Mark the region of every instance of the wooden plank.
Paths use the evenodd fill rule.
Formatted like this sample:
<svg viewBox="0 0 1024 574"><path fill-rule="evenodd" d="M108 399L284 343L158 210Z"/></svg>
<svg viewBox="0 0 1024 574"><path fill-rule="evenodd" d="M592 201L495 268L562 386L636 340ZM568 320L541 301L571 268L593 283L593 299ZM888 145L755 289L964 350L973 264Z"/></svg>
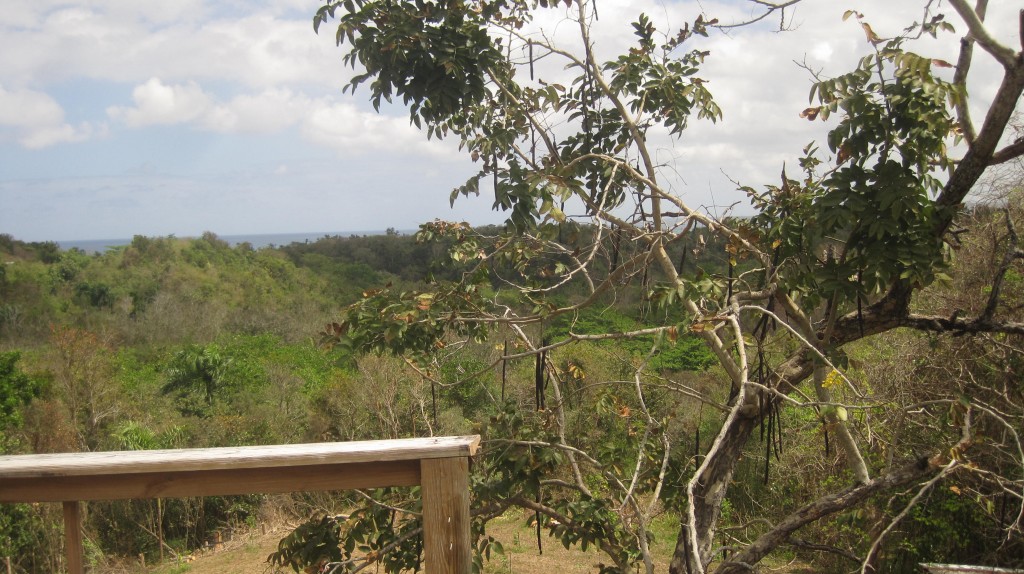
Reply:
<svg viewBox="0 0 1024 574"><path fill-rule="evenodd" d="M470 574L472 566L470 542L470 523L468 477L468 459L464 457L456 458L430 459L421 461L422 475L423 518L425 571L430 574Z"/></svg>
<svg viewBox="0 0 1024 574"><path fill-rule="evenodd" d="M145 473L248 468L289 467L347 463L412 460L472 456L478 450L479 436L460 436L367 441L192 449L74 453L0 456L0 479L66 476L106 475L124 473Z"/></svg>
<svg viewBox="0 0 1024 574"><path fill-rule="evenodd" d="M72 500L104 500L162 498L335 490L392 486L413 486L419 484L421 479L420 462L415 460L289 467L223 469L181 472L137 473L79 476L55 476L44 478L24 478L0 479L0 502L40 502Z"/></svg>
<svg viewBox="0 0 1024 574"><path fill-rule="evenodd" d="M68 574L84 574L84 555L81 522L81 514L80 503L76 501L65 501L63 505L63 515L65 531L65 546L67 561L67 568Z"/></svg>

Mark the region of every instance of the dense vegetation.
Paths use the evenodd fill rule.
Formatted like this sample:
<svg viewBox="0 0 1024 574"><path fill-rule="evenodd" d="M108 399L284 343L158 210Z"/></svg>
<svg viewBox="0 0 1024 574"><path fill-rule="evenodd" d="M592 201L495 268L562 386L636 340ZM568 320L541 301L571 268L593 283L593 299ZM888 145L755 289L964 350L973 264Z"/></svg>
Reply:
<svg viewBox="0 0 1024 574"><path fill-rule="evenodd" d="M919 561L1024 565L1023 251L1019 242L1024 144L1013 114L1024 92L1024 56L993 37L983 22L985 3L948 2L968 33L951 77L940 72L953 64L912 52L918 37L954 38L955 27L929 2L921 20L884 38L857 12L846 13L866 53L848 74L816 78L805 119L829 121L827 152L810 143L777 183L742 187L756 212L751 218L718 219L692 206L665 180L682 166L655 163L657 142L684 138L690 122L724 117L699 73L708 54L699 44L718 24L702 15L680 30L660 31L640 13L628 52L606 55L590 37L594 2L327 0L313 19L316 29L336 17L338 38L375 104L398 95L428 137L455 137L481 168L452 198L493 187L495 208L508 212L506 226L481 229L440 220L424 225L416 237L335 238L277 249L232 248L212 234L193 240L136 238L130 246L96 256L3 238L0 313L3 446L9 452L220 445L478 432L486 438L471 481L477 566L501 547L487 532L487 521L516 508L561 545L599 549L601 573L664 570L650 551L655 518L668 515L677 524L669 573L748 572L764 559L797 556L830 571L903 572ZM271 562L296 569L350 572L372 566L394 571L420 567L416 492L387 490L345 498L297 497L288 502L309 519L283 540ZM89 505L93 559L200 545L212 527L257 519L260 497ZM9 553L26 571L54 570L56 522L51 509L13 505L0 514ZM967 104L970 63L982 52L1002 69L1003 78L977 127ZM557 9L578 33L576 45L531 28L536 11ZM534 77L534 59L561 60L564 74L546 66ZM767 17L793 3L756 2ZM989 187L990 202L971 205Z"/></svg>
<svg viewBox="0 0 1024 574"><path fill-rule="evenodd" d="M326 237L316 242L256 250L245 244L232 247L209 232L196 239L135 237L130 245L95 254L59 249L55 243L26 243L0 234L0 447L5 454L244 445L411 436L416 434L469 432L501 410L502 384L492 372L467 381L493 361L497 352L483 344L462 350L439 365L437 385L431 385L391 357L354 357L339 347L329 352L318 344L324 322L337 315L343 305L360 300L371 285L389 283L396 288L421 289L429 278L456 276L452 267L437 267L452 242L424 242L394 233L378 236ZM89 504L87 527L92 561L145 554L152 560L163 551L183 553L205 543L217 529L258 519L261 497L219 498L200 500L164 500ZM54 572L61 560L59 508L6 504L0 508L0 556L11 556L16 567L31 572ZM644 355L650 342L634 341L625 346L596 343L561 360L578 380ZM630 314L631 305L609 305L602 313L579 318L574 327L579 332L636 328L644 317ZM658 357L666 370L703 369L711 362L702 347L680 345ZM529 360L510 364L507 394L525 402L522 381L534 377ZM552 333L566 333L570 325L561 320L550 325ZM629 246L608 244L609 256Z"/></svg>
<svg viewBox="0 0 1024 574"><path fill-rule="evenodd" d="M718 395L713 357L695 336L596 340L550 351L545 385L537 395L535 358L499 359L525 350L511 332L460 344L420 374L389 356L353 356L341 345L329 350L319 345L323 319L338 315L343 304L367 300L370 280L410 292L430 286L421 279L459 276L459 263L431 268L424 253L459 253L458 241L431 244L400 235L322 239L318 242L255 250L245 245L232 247L209 233L198 239L135 238L130 246L92 255L0 236L2 315L0 347L0 445L5 453L219 446L394 437L483 431L500 445L501 437L547 441L556 415L572 443L614 466L635 464L637 436L647 432L642 408L677 413L664 421L673 444L686 445L672 454L663 496L666 506L680 496L694 457L716 433L725 396ZM200 546L220 530L256 522L268 504L305 516L351 509L358 501L339 497L294 497L292 501L258 496L91 503L87 515L90 560L99 568L142 553L152 561ZM957 488L918 507L897 542L906 560L983 560L999 550L998 522L1011 519L1008 498L967 496L974 484L962 480ZM778 515L799 501L805 483L828 479L839 460L819 436L784 443L769 427L765 440L749 448L730 497L729 524L746 524L769 496ZM971 349L927 337L903 334L851 353L851 378L886 372L889 385L946 386L942 373L951 355L971 364L978 360ZM0 552L25 572L55 571L60 563L60 509L43 505L0 506ZM553 341L572 335L634 332L658 321L658 309L638 286L654 281L638 270L633 280L596 310L550 320L542 335ZM542 484L563 460L555 454L518 453L507 447L489 451L487 474L474 480L476 497L495 501L509 482ZM725 247L704 241L677 249L674 256L710 276L726 276ZM879 501L839 518L840 529L818 533L833 544L866 536ZM366 525L391 519L369 509L331 527L368 549L384 543ZM608 532L609 509L550 499L545 503L580 518L596 511L595 533ZM635 364L646 360L653 368L643 406L632 391ZM601 545L603 541L542 521L564 544ZM981 235L998 232L999 212L982 209L970 226ZM607 270L630 248L609 238L600 255ZM795 413L774 421L780 430L820 424L817 418ZM986 292L982 276L965 274L982 284L938 289L933 296ZM495 267L490 288L498 296L502 279L516 274L516 269ZM1018 298L1024 285L1015 271L1002 287ZM393 501L415 509L416 499L392 492ZM965 522L987 536L959 536ZM284 542L298 543L311 529L306 526ZM973 240L963 247L968 262L979 245ZM657 480L655 464L640 477L643 482ZM304 563L286 551L277 559L284 563ZM900 359L910 352L923 358L910 366ZM569 291L565 302L585 298L585 291ZM908 444L917 431L903 429ZM592 228L573 231L588 239ZM528 299L508 303L529 307Z"/></svg>

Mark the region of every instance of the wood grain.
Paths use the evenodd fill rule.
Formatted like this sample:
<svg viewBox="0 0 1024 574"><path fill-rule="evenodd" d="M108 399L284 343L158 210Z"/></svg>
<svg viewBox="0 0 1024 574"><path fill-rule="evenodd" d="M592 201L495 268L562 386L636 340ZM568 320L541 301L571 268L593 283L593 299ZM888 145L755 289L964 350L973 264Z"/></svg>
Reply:
<svg viewBox="0 0 1024 574"><path fill-rule="evenodd" d="M37 478L59 476L76 476L250 468L288 467L314 465L386 461L419 460L432 458L463 457L474 455L479 445L479 436L459 436L367 441L191 449L71 453L0 456L0 481L9 478Z"/></svg>
<svg viewBox="0 0 1024 574"><path fill-rule="evenodd" d="M292 467L275 467L260 469L220 469L197 471L70 476L56 476L44 478L0 479L0 502L53 502L69 500L105 500L163 498L338 490L392 486L414 486L420 484L420 469L419 460Z"/></svg>
<svg viewBox="0 0 1024 574"><path fill-rule="evenodd" d="M83 541L81 527L81 508L79 503L74 501L68 501L63 503L63 515L65 531L65 544L68 574L84 574L84 560Z"/></svg>
<svg viewBox="0 0 1024 574"><path fill-rule="evenodd" d="M468 459L479 447L480 436L464 436L352 442L219 448L0 456L0 502L63 502L68 574L84 574L80 501L250 494L422 485L425 559L429 574L470 574L471 562L468 480Z"/></svg>
<svg viewBox="0 0 1024 574"><path fill-rule="evenodd" d="M426 571L432 574L468 574L472 567L471 557L468 473L468 458L428 459L421 461L423 510L424 547Z"/></svg>

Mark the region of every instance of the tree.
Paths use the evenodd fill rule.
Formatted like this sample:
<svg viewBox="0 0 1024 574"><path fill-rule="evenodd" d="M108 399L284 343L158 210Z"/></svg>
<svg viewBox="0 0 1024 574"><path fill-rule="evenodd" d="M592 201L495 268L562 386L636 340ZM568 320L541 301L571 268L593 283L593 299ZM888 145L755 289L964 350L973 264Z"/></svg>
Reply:
<svg viewBox="0 0 1024 574"><path fill-rule="evenodd" d="M51 326L51 343L54 350L53 369L60 398L74 423L79 443L78 448L87 451L96 450L106 436L105 429L120 414L121 406L118 397L120 390L113 379L113 367L111 359L111 348L109 342L96 333L75 327ZM59 435L51 427L51 436ZM54 420L54 427L60 426Z"/></svg>
<svg viewBox="0 0 1024 574"><path fill-rule="evenodd" d="M8 452L12 445L8 434L10 430L21 426L23 422L22 410L31 400L39 396L42 390L42 385L40 381L21 371L17 364L21 356L19 352L0 352L0 452Z"/></svg>
<svg viewBox="0 0 1024 574"><path fill-rule="evenodd" d="M963 0L948 3L966 30L955 65L910 51L914 37L954 38L955 27L929 2L923 20L886 39L854 11L867 40L865 56L852 72L833 78L816 77L805 119L833 121L827 143L831 157L809 144L798 161L800 176L746 191L757 214L750 218L716 219L695 208L663 184L668 169L655 160L651 142L664 135L682 140L691 121L723 117L699 71L708 53L696 45L720 23L703 15L678 31L662 32L642 13L633 24L636 40L627 52L602 62L590 33L595 4L586 0L554 0L438 1L327 0L314 19L314 28L337 17L337 42L348 48L345 61L361 69L348 86L367 84L374 106L398 97L428 137L455 137L482 169L452 194L452 200L493 187L495 208L509 212L506 230L497 237L482 237L463 224L436 222L423 226L419 237L452 240L451 259L464 270L460 280L419 291L369 291L327 330L326 339L364 351L400 353L429 376L432 357L457 341L482 340L497 330L517 338L524 352L507 352L504 359L538 356L537 381L558 374L544 354L582 341L656 336L652 353L687 333L698 335L715 355L727 382L720 429L708 449L699 453L672 500L682 518L670 572L704 573L720 551L715 544L725 498L742 456L756 429L777 425L783 413L808 410L841 451L846 467L833 490L809 497L738 546L714 568L719 573L746 572L780 545L793 544L795 531L865 502L919 484L913 496L885 515L863 548L833 550L854 555L864 572L877 570L879 546L923 495L946 476L989 472L970 454L982 428L1013 429L1020 390L997 409L949 393L933 399L954 416L941 420L915 396L885 396L846 375L848 353L859 343L905 328L947 338L997 334L1017 350L1024 327L1001 301L999 284L1022 260L1012 217L985 308L948 314L923 307L927 288L948 275L951 250L964 233L957 216L988 168L1022 157L1024 140L1001 146L1024 87L1024 58L985 28L985 1L972 8ZM559 396L549 431L535 436L493 436L505 459L548 448L554 455L521 463L535 474L491 489L490 511L516 504L560 521L550 529L568 543L588 536L614 559L610 570L625 571L637 560L653 571L646 528L661 497L669 494L682 445L673 443L667 414L649 406L652 376L641 358L630 377L641 416L630 465L603 459L566 439ZM545 323L604 303L631 281L643 283L662 321L630 332L579 334L548 341L540 331ZM881 404L936 430L925 452L910 452L894 441L885 464L871 454L879 439L868 424ZM1003 78L979 126L972 119L966 80L979 48L1002 68ZM726 269L689 271L669 255L670 246L706 236L720 240ZM537 10L564 9L582 49L566 48L549 35L527 31ZM1004 451L999 483L1020 510L1024 456L1019 448ZM536 61L560 60L575 76L564 84L534 76ZM1003 529L1008 543L1019 552L1023 510ZM609 252L613 235L639 247L621 260ZM560 492L561 507L540 502L541 485ZM579 242L577 219L590 219L589 242ZM768 15L796 3L755 3ZM557 295L572 285L585 294L568 302ZM504 472L497 457L486 463L495 477ZM944 80L936 69L954 67L953 79ZM602 481L598 497L588 480Z"/></svg>
<svg viewBox="0 0 1024 574"><path fill-rule="evenodd" d="M203 346L191 345L175 354L171 361L171 365L168 371L168 379L163 388L163 392L186 392L197 388L202 392L208 406L212 406L216 394L222 387L227 368L231 364L232 359L223 355L219 347L213 344Z"/></svg>

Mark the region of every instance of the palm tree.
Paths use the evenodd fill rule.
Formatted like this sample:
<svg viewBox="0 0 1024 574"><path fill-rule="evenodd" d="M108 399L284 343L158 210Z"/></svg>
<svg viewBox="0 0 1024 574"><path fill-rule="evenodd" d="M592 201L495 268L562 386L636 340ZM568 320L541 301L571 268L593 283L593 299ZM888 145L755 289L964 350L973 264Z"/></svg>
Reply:
<svg viewBox="0 0 1024 574"><path fill-rule="evenodd" d="M168 372L168 381L162 388L163 392L184 391L198 387L204 390L207 403L212 406L215 391L222 385L227 368L233 360L223 356L218 346L214 344L203 346L191 345L175 354L171 361L171 366Z"/></svg>

